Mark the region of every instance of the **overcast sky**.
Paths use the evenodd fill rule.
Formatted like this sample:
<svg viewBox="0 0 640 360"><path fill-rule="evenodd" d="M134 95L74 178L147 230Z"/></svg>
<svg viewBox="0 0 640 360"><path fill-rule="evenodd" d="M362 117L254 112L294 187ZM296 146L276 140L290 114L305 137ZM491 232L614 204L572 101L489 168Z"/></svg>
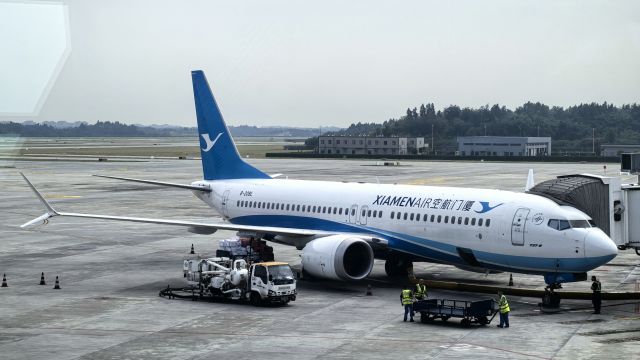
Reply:
<svg viewBox="0 0 640 360"><path fill-rule="evenodd" d="M593 101L619 104L640 102L640 1L371 1L193 1L120 1L71 0L36 2L0 1L0 115L0 119L89 121L106 120L131 123L195 125L190 70L203 68L229 125L347 126L354 122L380 122L401 116L406 108L433 101L438 109L451 104L473 107L497 103L513 108L529 100L564 106Z"/></svg>

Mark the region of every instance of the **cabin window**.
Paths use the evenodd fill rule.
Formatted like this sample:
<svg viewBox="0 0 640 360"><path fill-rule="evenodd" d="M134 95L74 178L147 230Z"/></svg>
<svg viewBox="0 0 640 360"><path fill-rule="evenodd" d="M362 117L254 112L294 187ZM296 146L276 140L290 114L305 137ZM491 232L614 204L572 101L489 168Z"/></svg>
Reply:
<svg viewBox="0 0 640 360"><path fill-rule="evenodd" d="M367 217L371 217L372 213L371 209L370 211L369 209L367 212Z"/></svg>
<svg viewBox="0 0 640 360"><path fill-rule="evenodd" d="M474 226L476 222L476 218L472 218L471 221L471 225Z"/></svg>
<svg viewBox="0 0 640 360"><path fill-rule="evenodd" d="M455 216L452 216L451 219L451 224L455 224L456 222L456 220Z"/></svg>
<svg viewBox="0 0 640 360"><path fill-rule="evenodd" d="M286 207L286 211L289 211L290 209L290 204L287 204Z"/></svg>
<svg viewBox="0 0 640 360"><path fill-rule="evenodd" d="M382 218L383 214L383 212L381 211L379 211L379 217Z"/></svg>
<svg viewBox="0 0 640 360"><path fill-rule="evenodd" d="M323 206L322 213L326 213L327 208L325 206L324 208Z"/></svg>
<svg viewBox="0 0 640 360"><path fill-rule="evenodd" d="M478 220L478 226L482 226L483 224L483 219L481 218L479 219Z"/></svg>
<svg viewBox="0 0 640 360"><path fill-rule="evenodd" d="M487 219L485 223L485 226L488 227L490 226L490 219Z"/></svg>
<svg viewBox="0 0 640 360"><path fill-rule="evenodd" d="M343 213L342 208L339 208L338 212L340 216L341 214L342 216L342 211Z"/></svg>
<svg viewBox="0 0 640 360"><path fill-rule="evenodd" d="M237 204L237 205L235 206L240 207L240 202L238 199Z"/></svg>
<svg viewBox="0 0 640 360"><path fill-rule="evenodd" d="M351 210L351 216L355 216L356 214L356 210L357 209L353 208Z"/></svg>
<svg viewBox="0 0 640 360"><path fill-rule="evenodd" d="M394 219L395 213L393 210L390 215L390 218L393 219Z"/></svg>
<svg viewBox="0 0 640 360"><path fill-rule="evenodd" d="M448 223L449 217L450 216L445 216L444 221L444 223Z"/></svg>
<svg viewBox="0 0 640 360"><path fill-rule="evenodd" d="M405 220L407 220L408 216L408 213L404 213L403 218Z"/></svg>
<svg viewBox="0 0 640 360"><path fill-rule="evenodd" d="M458 217L458 222L457 220L458 225L462 224L462 217Z"/></svg>
<svg viewBox="0 0 640 360"><path fill-rule="evenodd" d="M437 223L441 223L442 218L441 215L438 215L437 218Z"/></svg>
<svg viewBox="0 0 640 360"><path fill-rule="evenodd" d="M435 220L435 215L431 215L430 222L432 222L432 224Z"/></svg>
<svg viewBox="0 0 640 360"><path fill-rule="evenodd" d="M420 214L416 214L415 220L418 221L420 221Z"/></svg>
<svg viewBox="0 0 640 360"><path fill-rule="evenodd" d="M312 211L313 212L315 213L316 211L316 206L313 206Z"/></svg>
<svg viewBox="0 0 640 360"><path fill-rule="evenodd" d="M374 218L377 217L377 210L374 210L373 212L373 216Z"/></svg>
<svg viewBox="0 0 640 360"><path fill-rule="evenodd" d="M258 203L258 208L261 208L261 204L262 205L259 201Z"/></svg>
<svg viewBox="0 0 640 360"><path fill-rule="evenodd" d="M424 220L426 222L428 219L428 215L426 214L424 214L423 222Z"/></svg>
<svg viewBox="0 0 640 360"><path fill-rule="evenodd" d="M333 209L333 213L334 215L337 214L337 208L334 207Z"/></svg>
<svg viewBox="0 0 640 360"><path fill-rule="evenodd" d="M412 212L410 215L410 220L413 221L414 219L414 215Z"/></svg>
<svg viewBox="0 0 640 360"><path fill-rule="evenodd" d="M468 225L469 223L469 219L470 218L466 217L465 216L464 225Z"/></svg>

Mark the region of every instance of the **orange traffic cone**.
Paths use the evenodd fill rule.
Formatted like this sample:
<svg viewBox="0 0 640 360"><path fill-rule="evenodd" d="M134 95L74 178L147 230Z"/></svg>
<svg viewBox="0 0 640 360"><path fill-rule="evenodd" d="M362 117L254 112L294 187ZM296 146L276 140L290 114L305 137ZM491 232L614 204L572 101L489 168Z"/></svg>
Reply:
<svg viewBox="0 0 640 360"><path fill-rule="evenodd" d="M193 243L191 246L190 254L195 254L194 247Z"/></svg>
<svg viewBox="0 0 640 360"><path fill-rule="evenodd" d="M61 289L60 284L59 286L59 281L58 276L56 276L54 288L52 289Z"/></svg>
<svg viewBox="0 0 640 360"><path fill-rule="evenodd" d="M511 275L510 273L510 277L509 281L508 286L514 286L513 277L512 273Z"/></svg>
<svg viewBox="0 0 640 360"><path fill-rule="evenodd" d="M41 274L41 277L39 285L46 285L43 271Z"/></svg>
<svg viewBox="0 0 640 360"><path fill-rule="evenodd" d="M3 274L3 278L1 287L8 287L8 285L6 279L6 274Z"/></svg>

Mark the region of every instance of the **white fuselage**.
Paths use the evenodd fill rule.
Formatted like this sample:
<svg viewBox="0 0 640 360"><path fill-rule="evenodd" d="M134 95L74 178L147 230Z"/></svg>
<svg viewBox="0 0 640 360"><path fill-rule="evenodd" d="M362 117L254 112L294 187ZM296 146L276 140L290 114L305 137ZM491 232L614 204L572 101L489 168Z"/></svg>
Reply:
<svg viewBox="0 0 640 360"><path fill-rule="evenodd" d="M227 220L235 224L259 226L276 226L341 233L369 234L386 240L390 249L430 261L496 270L543 274L563 272L586 272L611 260L618 253L615 245L601 230L588 224L589 216L572 207L560 205L541 196L497 190L447 187L420 186L271 179L206 181L214 191L205 194L196 192L196 195L215 209ZM557 228L560 222L575 225L569 228Z"/></svg>

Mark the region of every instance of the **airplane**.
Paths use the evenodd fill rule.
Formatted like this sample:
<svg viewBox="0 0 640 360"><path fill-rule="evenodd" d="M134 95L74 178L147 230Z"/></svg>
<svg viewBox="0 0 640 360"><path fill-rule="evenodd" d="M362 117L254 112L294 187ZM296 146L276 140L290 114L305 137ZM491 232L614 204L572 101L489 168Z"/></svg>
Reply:
<svg viewBox="0 0 640 360"><path fill-rule="evenodd" d="M587 272L612 260L617 254L617 246L583 211L534 194L489 189L301 180L272 177L244 161L239 154L203 72L199 70L191 72L200 144L204 179L184 184L110 176L101 177L134 182L187 189L222 216L224 222L212 223L65 212L56 210L23 174L24 179L47 210L45 214L21 226L26 227L48 221L51 217L62 216L182 226L195 233L210 234L218 230L237 231L275 242L294 246L301 251L303 273L319 278L348 281L361 280L370 275L375 259L385 260L385 272L390 276L405 275L414 262L432 262L452 265L465 270L480 272L506 272L542 275L550 289L561 287L562 283L587 280ZM533 186L533 176L530 172L526 188Z"/></svg>

